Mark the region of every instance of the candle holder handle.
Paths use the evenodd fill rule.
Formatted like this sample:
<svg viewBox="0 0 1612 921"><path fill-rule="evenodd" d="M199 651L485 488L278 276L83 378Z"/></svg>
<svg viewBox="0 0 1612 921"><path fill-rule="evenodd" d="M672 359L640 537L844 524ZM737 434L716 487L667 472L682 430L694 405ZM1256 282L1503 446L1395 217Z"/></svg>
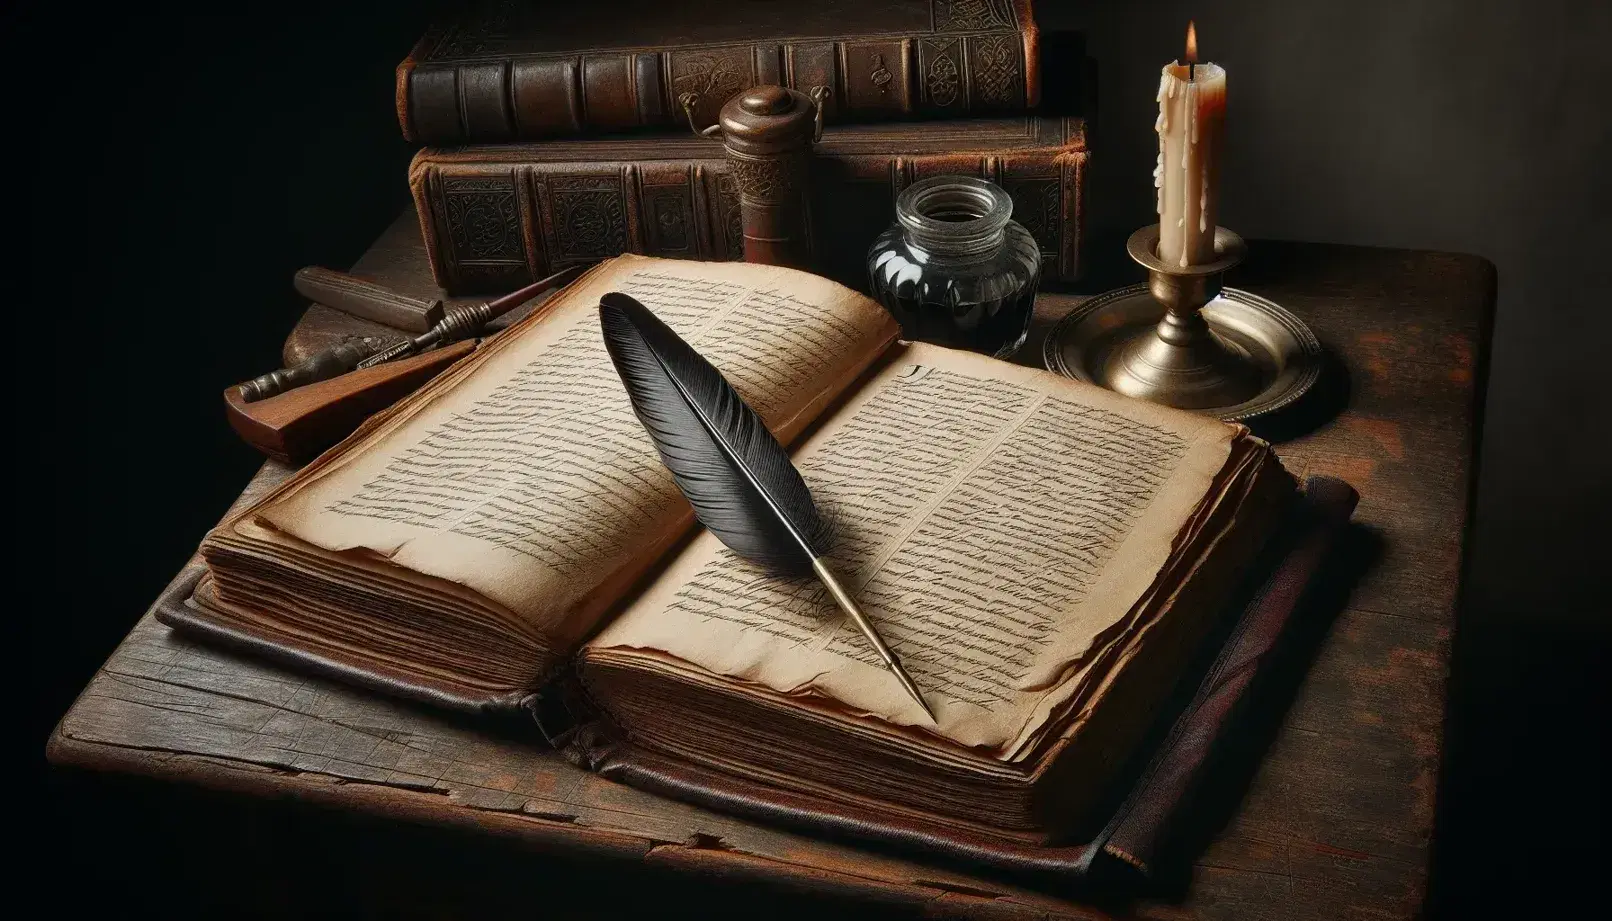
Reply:
<svg viewBox="0 0 1612 921"><path fill-rule="evenodd" d="M1100 384L1118 392L1177 408L1199 410L1238 404L1253 397L1263 386L1261 369L1250 357L1216 336L1202 314L1202 308L1222 292L1225 271L1241 262L1247 249L1241 237L1224 227L1215 227L1213 262L1184 266L1170 265L1157 256L1160 227L1156 224L1137 230L1127 241L1128 254L1148 271L1148 291L1166 313L1149 335L1139 335L1115 351L1102 370Z"/></svg>

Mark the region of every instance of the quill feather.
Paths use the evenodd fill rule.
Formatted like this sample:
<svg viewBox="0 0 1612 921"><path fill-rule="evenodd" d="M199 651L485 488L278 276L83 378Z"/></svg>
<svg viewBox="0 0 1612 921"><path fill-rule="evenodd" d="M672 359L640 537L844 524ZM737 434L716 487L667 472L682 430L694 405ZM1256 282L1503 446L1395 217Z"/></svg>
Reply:
<svg viewBox="0 0 1612 921"><path fill-rule="evenodd" d="M604 341L637 415L701 523L736 554L781 574L815 574L873 647L880 659L933 722L934 715L917 687L869 619L824 563L829 527L802 478L781 445L718 370L640 303L623 293L603 294L599 309Z"/></svg>
<svg viewBox="0 0 1612 921"><path fill-rule="evenodd" d="M701 523L738 555L776 572L794 575L811 574L813 559L825 555L830 529L797 469L761 419L716 369L644 306L628 295L611 292L600 298L600 319L606 347L622 379L636 413Z"/></svg>

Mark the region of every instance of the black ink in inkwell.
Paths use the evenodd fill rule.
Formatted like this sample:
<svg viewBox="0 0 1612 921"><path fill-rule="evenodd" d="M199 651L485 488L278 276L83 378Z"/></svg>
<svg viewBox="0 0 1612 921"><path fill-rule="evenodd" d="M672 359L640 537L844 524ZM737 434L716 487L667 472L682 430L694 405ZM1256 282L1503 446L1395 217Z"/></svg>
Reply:
<svg viewBox="0 0 1612 921"><path fill-rule="evenodd" d="M1011 356L1024 342L1029 328L1041 266L1039 247L1026 229L1012 219L1012 198L996 184L969 177L941 176L914 183L897 200L897 221L874 241L867 257L872 295L901 323L903 338L976 351L999 357Z"/></svg>

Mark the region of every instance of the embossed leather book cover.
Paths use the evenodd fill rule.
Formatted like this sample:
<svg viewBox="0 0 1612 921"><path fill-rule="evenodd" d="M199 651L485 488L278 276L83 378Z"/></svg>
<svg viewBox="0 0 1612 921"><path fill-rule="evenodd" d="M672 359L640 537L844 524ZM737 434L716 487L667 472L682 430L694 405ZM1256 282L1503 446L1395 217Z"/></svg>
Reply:
<svg viewBox="0 0 1612 921"><path fill-rule="evenodd" d="M435 278L440 286L454 293L508 290L567 266L627 252L704 260L742 259L738 190L719 142L689 134L421 150L411 168L410 182ZM1003 185L1014 199L1014 216L1040 243L1046 279L1068 281L1078 275L1087 145L1084 119L1022 116L925 124L840 125L826 129L812 159L813 221L822 273L859 289L865 284L864 252L875 236L893 220L895 197L912 181L940 174L976 175Z"/></svg>
<svg viewBox="0 0 1612 921"><path fill-rule="evenodd" d="M879 121L912 116L946 118L1022 112L1037 104L1040 85L1037 32L1029 0L831 0L625 0L544 4L533 0L483 0L430 30L397 68L396 108L405 137L426 144L490 143L613 132L686 122L679 96L695 93L694 119L702 126L713 123L723 102L742 89L763 84L830 89L824 117L835 122Z"/></svg>

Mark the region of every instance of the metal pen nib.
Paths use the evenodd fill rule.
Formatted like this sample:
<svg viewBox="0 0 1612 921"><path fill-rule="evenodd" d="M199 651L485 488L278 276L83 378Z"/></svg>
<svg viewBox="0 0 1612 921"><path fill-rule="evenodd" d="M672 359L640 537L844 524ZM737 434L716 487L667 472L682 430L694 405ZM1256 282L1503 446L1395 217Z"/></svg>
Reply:
<svg viewBox="0 0 1612 921"><path fill-rule="evenodd" d="M920 691L902 665L892 655L892 660L886 664L909 695L924 711L931 721L938 724L938 720L933 712L922 696Z"/></svg>
<svg viewBox="0 0 1612 921"><path fill-rule="evenodd" d="M822 558L813 558L812 565L814 572L827 589L836 603L851 619L872 646L886 668L894 674L904 689L919 705L934 724L938 721L916 685L878 633L871 621L840 583Z"/></svg>

